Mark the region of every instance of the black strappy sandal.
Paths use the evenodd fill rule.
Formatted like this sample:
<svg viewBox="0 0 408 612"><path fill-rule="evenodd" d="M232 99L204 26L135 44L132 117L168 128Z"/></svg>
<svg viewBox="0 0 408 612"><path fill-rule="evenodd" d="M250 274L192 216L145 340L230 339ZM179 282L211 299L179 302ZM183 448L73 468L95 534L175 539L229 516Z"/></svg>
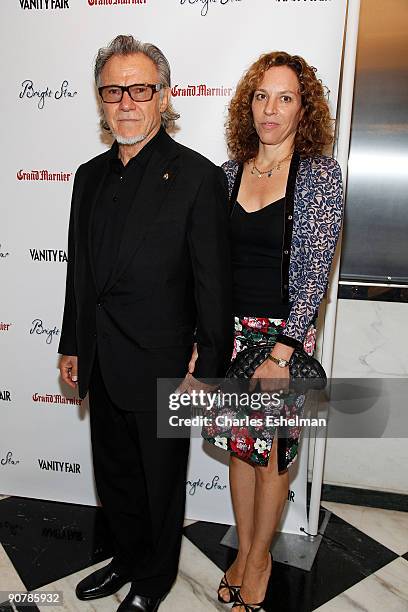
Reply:
<svg viewBox="0 0 408 612"><path fill-rule="evenodd" d="M221 581L217 591L218 597L218 601L222 603L227 604L234 603L237 599L239 592L240 586L234 585L230 585L228 581L225 573ZM220 593L221 589L227 589L230 597L229 602L223 599Z"/></svg>
<svg viewBox="0 0 408 612"><path fill-rule="evenodd" d="M258 603L251 603L251 604L244 601L241 596L240 592L237 592L235 603L232 609L242 606L244 608L245 612L258 612L262 609L263 601Z"/></svg>
<svg viewBox="0 0 408 612"><path fill-rule="evenodd" d="M260 602L256 603L248 603L243 600L240 591L237 591L236 595L235 602L232 608L232 611L240 606L244 608L245 612L258 612L263 609L264 600ZM269 552L271 559L271 571L272 573L273 554Z"/></svg>

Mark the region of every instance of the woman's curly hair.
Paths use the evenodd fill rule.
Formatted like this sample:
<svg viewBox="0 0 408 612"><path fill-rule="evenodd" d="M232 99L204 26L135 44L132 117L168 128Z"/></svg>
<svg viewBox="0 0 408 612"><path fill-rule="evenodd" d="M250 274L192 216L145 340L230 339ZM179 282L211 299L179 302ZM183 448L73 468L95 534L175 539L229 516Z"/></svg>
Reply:
<svg viewBox="0 0 408 612"><path fill-rule="evenodd" d="M314 156L322 153L323 149L333 141L333 126L334 122L331 118L324 87L315 75L316 69L308 64L302 57L279 51L262 54L259 59L248 69L239 82L234 96L229 105L226 126L227 143L231 156L237 161L244 162L256 156L258 150L259 138L254 126L252 112L252 102L254 93L262 79L265 72L270 68L276 66L288 66L294 71L298 78L302 103L304 114L299 123L295 139L295 148L303 156Z"/></svg>

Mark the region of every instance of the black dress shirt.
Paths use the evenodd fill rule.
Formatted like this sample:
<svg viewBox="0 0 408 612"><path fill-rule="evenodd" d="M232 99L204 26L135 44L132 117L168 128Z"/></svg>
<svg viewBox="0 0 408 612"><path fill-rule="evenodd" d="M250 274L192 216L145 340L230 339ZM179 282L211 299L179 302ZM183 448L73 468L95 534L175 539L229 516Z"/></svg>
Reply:
<svg viewBox="0 0 408 612"><path fill-rule="evenodd" d="M96 277L99 289L102 290L109 277L117 257L121 238L126 219L135 198L146 168L158 141L166 134L162 126L159 131L141 150L137 155L130 159L125 167L118 156L119 147L116 141L111 147L109 159L109 167L100 196L96 204L93 219L93 242Z"/></svg>

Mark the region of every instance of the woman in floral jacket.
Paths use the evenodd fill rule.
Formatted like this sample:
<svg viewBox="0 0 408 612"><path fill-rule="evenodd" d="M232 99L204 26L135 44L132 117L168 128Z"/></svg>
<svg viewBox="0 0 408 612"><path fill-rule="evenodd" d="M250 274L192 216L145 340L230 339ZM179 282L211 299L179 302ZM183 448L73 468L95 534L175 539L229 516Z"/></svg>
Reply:
<svg viewBox="0 0 408 612"><path fill-rule="evenodd" d="M302 346L311 355L314 349L318 308L325 293L342 219L342 180L339 165L333 158L322 155L323 149L332 142L333 126L323 87L314 70L303 58L282 52L273 52L261 56L241 78L229 107L227 138L231 159L222 165L228 180L230 194L234 287L235 336L234 353L274 337L276 342L270 356L256 371L253 378L260 379L262 389L274 387L266 383L289 378L288 360L297 346ZM258 437L238 427L231 437L215 436L215 443L231 452L230 467L230 483L239 541L238 555L221 582L218 592L220 601L234 603L233 612L244 612L261 609L272 567L269 549L284 508L289 486L288 467L296 460L300 428L288 428L284 437L262 435ZM300 408L298 402L284 407L287 416Z"/></svg>

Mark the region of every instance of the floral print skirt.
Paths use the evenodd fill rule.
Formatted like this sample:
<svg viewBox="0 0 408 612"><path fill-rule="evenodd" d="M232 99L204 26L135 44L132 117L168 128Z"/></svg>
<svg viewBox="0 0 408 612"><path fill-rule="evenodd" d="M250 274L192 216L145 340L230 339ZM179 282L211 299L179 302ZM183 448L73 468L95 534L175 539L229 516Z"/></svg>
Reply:
<svg viewBox="0 0 408 612"><path fill-rule="evenodd" d="M300 438L301 426L285 426L278 429L262 427L262 431L242 426L232 428L228 436L224 435L222 431L207 432L205 436L209 442L226 450L237 456L254 464L264 466L268 465L270 453L275 433L278 433L277 439L278 471L283 472L296 460ZM234 321L234 348L232 358L234 359L238 352L257 344L262 344L284 331L285 325L285 320L281 319L235 316ZM302 417L305 399L304 395L289 392L283 396L280 406L272 410L275 417L283 416L289 419L295 416ZM303 345L306 352L311 355L314 351L316 338L316 327L312 324L308 329Z"/></svg>

